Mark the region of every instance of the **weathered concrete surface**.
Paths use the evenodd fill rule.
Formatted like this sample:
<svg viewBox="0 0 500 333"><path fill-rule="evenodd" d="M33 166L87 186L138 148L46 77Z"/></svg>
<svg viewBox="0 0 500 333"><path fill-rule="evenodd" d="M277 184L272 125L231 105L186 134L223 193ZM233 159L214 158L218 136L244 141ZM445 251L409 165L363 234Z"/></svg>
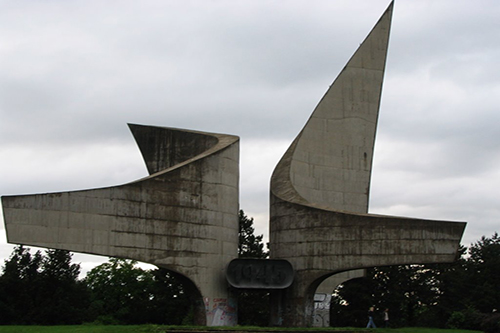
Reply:
<svg viewBox="0 0 500 333"><path fill-rule="evenodd" d="M322 282L315 291L314 300L313 325L315 327L330 327L330 305L333 291L341 284L349 280L366 276L365 275L366 271L365 269L355 270L347 271L335 274L329 277Z"/></svg>
<svg viewBox="0 0 500 333"><path fill-rule="evenodd" d="M128 184L113 187L69 192L2 197L3 209L8 241L13 243L68 250L78 252L134 259L169 269L188 277L195 284L203 298L199 300L201 318L198 323L209 326L236 325L236 305L228 291L225 275L225 265L237 256L238 229L239 139L233 136L137 125L129 125L140 148L148 169L150 176Z"/></svg>
<svg viewBox="0 0 500 333"><path fill-rule="evenodd" d="M342 279L337 273L384 265L449 262L454 260L465 225L461 223L371 215L367 214L374 144L387 51L392 10L392 3L318 105L306 125L280 161L271 178L270 246L272 258L288 260L295 268L295 282L283 292L273 294L273 323L289 326L311 326L313 318L313 295L325 278ZM215 326L236 324L236 306L229 293L224 276L225 265L237 255L238 211L238 138L233 136L131 125L131 129L144 157L150 176L128 184L107 188L69 192L2 197L8 242L140 260L173 270L190 279L200 293L202 319L199 324Z"/></svg>
<svg viewBox="0 0 500 333"><path fill-rule="evenodd" d="M356 269L387 265L449 262L454 261L465 224L461 223L371 215L367 215L371 171L375 137L386 58L393 4L391 4L322 99L305 126L278 164L271 178L270 239L271 258L289 260L296 270L295 281L286 291L273 294L272 324L291 326L311 326L313 317L313 294L322 281L336 273Z"/></svg>

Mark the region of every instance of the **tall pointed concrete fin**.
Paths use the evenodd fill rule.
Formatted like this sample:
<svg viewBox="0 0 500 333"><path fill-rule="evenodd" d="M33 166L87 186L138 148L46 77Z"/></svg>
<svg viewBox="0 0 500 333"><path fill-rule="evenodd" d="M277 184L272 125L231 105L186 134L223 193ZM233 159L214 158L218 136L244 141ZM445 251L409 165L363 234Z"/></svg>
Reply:
<svg viewBox="0 0 500 333"><path fill-rule="evenodd" d="M393 7L392 3L341 72L315 109L307 123L281 159L274 171L271 179L270 212L270 248L272 258L289 260L295 270L295 279L292 285L280 295L273 304L273 325L282 322L289 326L309 326L312 320L313 293L320 284L333 274L377 266L423 263L452 262L455 258L466 223L462 222L434 221L401 217L381 216L367 214L370 183L375 138Z"/></svg>
<svg viewBox="0 0 500 333"><path fill-rule="evenodd" d="M326 206L333 210L366 213L368 209L369 188L375 136L386 60L393 6L392 2L378 22L344 68L315 109L307 123L276 168L272 178L272 191L281 198L299 203L306 202L321 206Z"/></svg>
<svg viewBox="0 0 500 333"><path fill-rule="evenodd" d="M129 127L140 150L147 167L149 174L153 174L169 168L186 161L202 153L215 146L218 142L217 136L199 132L162 127L138 125L136 124L128 124Z"/></svg>
<svg viewBox="0 0 500 333"><path fill-rule="evenodd" d="M369 34L349 61L346 67L354 67L384 71L388 46L393 9L393 1L391 3Z"/></svg>

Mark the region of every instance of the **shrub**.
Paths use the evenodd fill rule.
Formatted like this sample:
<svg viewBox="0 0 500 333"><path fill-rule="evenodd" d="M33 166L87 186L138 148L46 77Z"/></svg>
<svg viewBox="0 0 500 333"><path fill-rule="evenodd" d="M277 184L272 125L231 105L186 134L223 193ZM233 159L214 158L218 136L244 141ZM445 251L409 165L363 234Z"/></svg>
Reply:
<svg viewBox="0 0 500 333"><path fill-rule="evenodd" d="M459 329L476 330L480 328L484 319L485 315L472 308L468 308L461 311L457 311L453 312L447 322L446 327L454 329Z"/></svg>
<svg viewBox="0 0 500 333"><path fill-rule="evenodd" d="M463 328L465 321L465 316L462 312L456 311L454 312L453 312L447 322L446 326L451 329L459 329Z"/></svg>
<svg viewBox="0 0 500 333"><path fill-rule="evenodd" d="M492 313L494 314L485 315L483 320L481 324L481 329L486 333L496 333L500 332L500 313Z"/></svg>

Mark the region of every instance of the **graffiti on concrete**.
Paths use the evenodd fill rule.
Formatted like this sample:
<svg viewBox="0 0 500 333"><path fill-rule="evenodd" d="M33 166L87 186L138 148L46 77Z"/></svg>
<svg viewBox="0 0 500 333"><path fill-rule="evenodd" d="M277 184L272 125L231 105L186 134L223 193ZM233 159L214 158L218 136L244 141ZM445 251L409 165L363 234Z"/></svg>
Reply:
<svg viewBox="0 0 500 333"><path fill-rule="evenodd" d="M237 324L237 305L235 299L217 298L210 300L209 298L205 298L204 301L205 305L207 322L208 326L233 326Z"/></svg>
<svg viewBox="0 0 500 333"><path fill-rule="evenodd" d="M330 304L332 296L330 294L318 293L314 295L314 309L313 326L318 327L330 327Z"/></svg>

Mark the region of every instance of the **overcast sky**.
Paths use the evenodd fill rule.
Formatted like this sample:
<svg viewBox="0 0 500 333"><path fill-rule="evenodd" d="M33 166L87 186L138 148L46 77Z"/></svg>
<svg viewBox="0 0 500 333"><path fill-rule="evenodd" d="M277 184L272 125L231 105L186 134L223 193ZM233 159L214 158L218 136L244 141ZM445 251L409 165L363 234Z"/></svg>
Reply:
<svg viewBox="0 0 500 333"><path fill-rule="evenodd" d="M64 191L122 184L147 175L146 168L126 124L133 123L174 127L238 135L241 139L240 207L255 221L257 233L268 235L269 181L273 168L302 127L325 92L389 4L389 0L185 1L72 1L54 0L40 1L0 1L0 195L9 195ZM500 2L496 0L396 0L375 150L370 201L370 213L469 222L461 244L468 245L499 230L500 146ZM7 245L3 220L0 225L0 265L10 255L13 245ZM85 269L108 258L75 256Z"/></svg>

